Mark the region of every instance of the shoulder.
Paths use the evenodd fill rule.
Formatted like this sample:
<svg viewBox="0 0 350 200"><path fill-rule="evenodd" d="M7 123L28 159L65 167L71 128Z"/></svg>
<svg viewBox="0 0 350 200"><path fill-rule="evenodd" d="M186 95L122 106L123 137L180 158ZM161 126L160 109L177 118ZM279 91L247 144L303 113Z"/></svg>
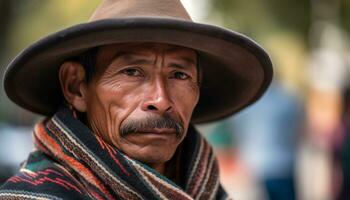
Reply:
<svg viewBox="0 0 350 200"><path fill-rule="evenodd" d="M40 152L34 152L29 157L27 161L18 173L8 179L0 188L0 199L89 199L85 195L86 193L80 183L61 166L56 163Z"/></svg>

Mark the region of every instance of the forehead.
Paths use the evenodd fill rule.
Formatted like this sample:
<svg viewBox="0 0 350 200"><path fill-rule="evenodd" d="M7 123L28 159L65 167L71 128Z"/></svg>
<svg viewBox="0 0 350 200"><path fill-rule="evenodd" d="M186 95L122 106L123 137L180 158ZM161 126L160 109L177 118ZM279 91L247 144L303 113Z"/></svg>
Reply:
<svg viewBox="0 0 350 200"><path fill-rule="evenodd" d="M197 55L196 51L192 49L180 46L172 45L168 44L154 43L123 43L119 44L114 44L102 46L99 49L97 55L97 64L99 65L106 66L116 55L121 54L132 54L136 56L141 56L145 57L154 55L155 54L164 54L168 56L176 58L178 56L184 59L191 59L195 62Z"/></svg>

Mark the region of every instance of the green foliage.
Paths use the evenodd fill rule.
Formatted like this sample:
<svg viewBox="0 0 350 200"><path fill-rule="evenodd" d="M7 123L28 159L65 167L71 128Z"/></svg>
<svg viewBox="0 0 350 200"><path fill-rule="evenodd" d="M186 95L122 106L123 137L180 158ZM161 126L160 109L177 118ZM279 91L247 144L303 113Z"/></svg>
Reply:
<svg viewBox="0 0 350 200"><path fill-rule="evenodd" d="M350 1L348 0L344 0L342 1L341 1L339 6L340 12L340 19L339 19L341 24L348 33L350 33Z"/></svg>
<svg viewBox="0 0 350 200"><path fill-rule="evenodd" d="M37 40L51 33L75 24L88 21L89 17L97 6L100 0L17 0L0 0L0 31L1 35L0 42L0 55L1 77L7 64L23 49ZM27 124L31 124L34 118L33 115L10 102L7 98L2 88L0 91L0 121L4 122L8 121L14 123Z"/></svg>
<svg viewBox="0 0 350 200"><path fill-rule="evenodd" d="M17 53L26 46L50 33L55 32L59 30L79 23L86 22L100 1L96 0L88 0L90 1L82 0L59 0L61 1L53 0L47 0L43 1L34 1L30 4L25 7L23 7L20 13L12 27L12 33L10 38L9 38L13 48L12 52L15 54Z"/></svg>
<svg viewBox="0 0 350 200"><path fill-rule="evenodd" d="M306 37L310 23L310 6L308 1L302 0L296 0L292 1L284 0L248 0L244 1L240 0L211 0L211 9L209 17L212 17L218 19L226 26L232 29L237 30L253 37L258 37L267 33L277 31L291 31L302 35L302 37Z"/></svg>

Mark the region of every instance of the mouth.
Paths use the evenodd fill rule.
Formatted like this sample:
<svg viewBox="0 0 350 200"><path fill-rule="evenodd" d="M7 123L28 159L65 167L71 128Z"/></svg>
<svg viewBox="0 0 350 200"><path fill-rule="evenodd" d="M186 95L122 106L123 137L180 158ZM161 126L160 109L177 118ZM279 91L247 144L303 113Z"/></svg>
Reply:
<svg viewBox="0 0 350 200"><path fill-rule="evenodd" d="M129 140L142 140L142 141L147 143L150 142L161 141L165 141L172 140L172 138L178 138L178 136L175 129L161 128L153 128L151 129L142 129L137 131L133 133L129 133L126 137Z"/></svg>
<svg viewBox="0 0 350 200"><path fill-rule="evenodd" d="M142 129L138 131L138 133L143 134L148 134L163 135L176 134L176 130L175 129L165 128L153 128L151 129Z"/></svg>

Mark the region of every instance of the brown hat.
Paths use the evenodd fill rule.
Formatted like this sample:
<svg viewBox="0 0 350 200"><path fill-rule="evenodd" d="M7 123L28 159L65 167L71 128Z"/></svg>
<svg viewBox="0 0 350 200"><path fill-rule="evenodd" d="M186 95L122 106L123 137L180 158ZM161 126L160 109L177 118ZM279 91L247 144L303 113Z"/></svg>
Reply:
<svg viewBox="0 0 350 200"><path fill-rule="evenodd" d="M104 0L94 13L89 22L73 26L50 35L36 42L24 50L9 64L4 77L4 84L5 90L10 99L22 107L39 114L51 116L62 102L62 97L58 76L59 65L67 59L77 55L93 47L115 43L140 42L148 42L163 43L187 47L196 50L199 56L199 64L203 72L203 77L199 102L192 116L192 122L197 123L208 122L220 119L230 115L250 105L262 96L272 79L272 65L268 55L260 46L247 37L240 34L220 27L193 22L179 0Z"/></svg>

